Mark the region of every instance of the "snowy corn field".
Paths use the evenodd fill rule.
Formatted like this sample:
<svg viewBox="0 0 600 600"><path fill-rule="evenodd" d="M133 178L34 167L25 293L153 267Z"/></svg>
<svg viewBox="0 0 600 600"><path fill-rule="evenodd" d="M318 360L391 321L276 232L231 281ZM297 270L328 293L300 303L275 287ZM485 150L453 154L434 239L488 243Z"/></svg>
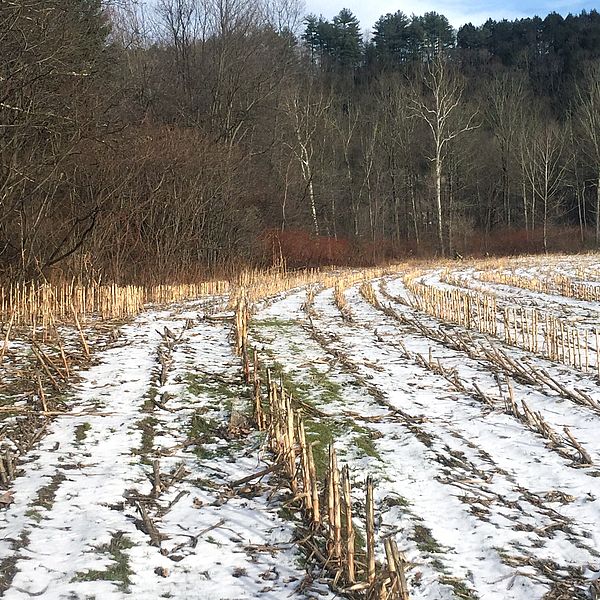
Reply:
<svg viewBox="0 0 600 600"><path fill-rule="evenodd" d="M283 598L542 599L596 598L600 591L600 321L600 258L590 255L398 266L386 270L315 273L268 289L232 286L223 294L148 306L136 316L116 321L87 315L76 324L13 325L4 319L0 392L2 416L0 522L0 589L6 599L200 598L204 599ZM273 431L272 393L288 400L290 411L306 431L298 443L290 425L289 454L278 453ZM355 539L350 540L345 490L341 494L337 528L331 488L345 484L331 478L331 444L340 467L347 465ZM373 537L369 535L367 477L372 481ZM313 452L316 478L310 479L303 439ZM240 297L248 314L240 334ZM310 495L315 493L323 511L316 516ZM391 539L398 546L398 559L390 560ZM357 564L347 565L353 551Z"/></svg>

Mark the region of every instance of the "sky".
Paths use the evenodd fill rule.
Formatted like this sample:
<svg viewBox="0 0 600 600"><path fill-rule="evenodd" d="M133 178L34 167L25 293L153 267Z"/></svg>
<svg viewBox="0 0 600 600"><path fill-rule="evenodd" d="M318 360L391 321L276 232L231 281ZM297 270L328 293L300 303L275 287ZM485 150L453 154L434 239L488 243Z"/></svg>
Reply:
<svg viewBox="0 0 600 600"><path fill-rule="evenodd" d="M376 20L382 15L400 10L408 15L415 14L420 15L426 12L433 11L444 14L455 28L469 22L479 26L489 18L498 20L503 18L512 19L537 15L544 17L549 13L554 11L564 15L570 13L578 13L584 9L588 10L599 7L599 2L558 0L498 0L486 2L475 2L467 0L304 0L307 13L312 13L330 19L343 8L349 8L360 21L362 30L371 29Z"/></svg>

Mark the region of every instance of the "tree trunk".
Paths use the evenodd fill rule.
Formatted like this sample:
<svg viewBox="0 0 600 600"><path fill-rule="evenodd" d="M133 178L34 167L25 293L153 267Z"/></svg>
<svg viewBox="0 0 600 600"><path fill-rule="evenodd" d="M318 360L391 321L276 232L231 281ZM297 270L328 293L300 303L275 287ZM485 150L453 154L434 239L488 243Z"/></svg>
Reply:
<svg viewBox="0 0 600 600"><path fill-rule="evenodd" d="M598 174L596 197L596 221L595 236L595 240L597 247L600 242L600 170Z"/></svg>
<svg viewBox="0 0 600 600"><path fill-rule="evenodd" d="M523 177L522 191L524 218L525 229L528 239L529 231L529 226L528 209L527 196L526 183Z"/></svg>
<svg viewBox="0 0 600 600"><path fill-rule="evenodd" d="M436 204L438 227L438 238L440 253L443 258L445 255L445 251L443 235L443 220L442 211L441 188L441 182L442 160L438 150L436 154L435 165L435 176L436 198Z"/></svg>
<svg viewBox="0 0 600 600"><path fill-rule="evenodd" d="M536 219L536 193L534 184L532 182L531 189L531 232L535 231Z"/></svg>
<svg viewBox="0 0 600 600"><path fill-rule="evenodd" d="M447 203L448 209L447 227L448 243L448 250L449 256L453 256L454 252L453 235L454 218L453 220L454 208L453 203L454 199L453 195L452 176L451 174L448 178L448 199Z"/></svg>
<svg viewBox="0 0 600 600"><path fill-rule="evenodd" d="M317 236L319 236L319 227L316 209L312 177L311 175L308 184L309 195L311 211L313 222L315 234Z"/></svg>
<svg viewBox="0 0 600 600"><path fill-rule="evenodd" d="M543 242L544 252L547 253L547 210L548 200L546 195L544 198L544 209L543 232Z"/></svg>
<svg viewBox="0 0 600 600"><path fill-rule="evenodd" d="M503 204L505 212L505 222L510 230L512 223L512 219L510 201L510 185L508 165L508 159L507 150L504 142L502 145L502 156L501 160L502 164L502 186Z"/></svg>
<svg viewBox="0 0 600 600"><path fill-rule="evenodd" d="M400 230L399 207L399 203L397 191L396 186L395 165L395 161L391 158L389 168L389 174L391 186L392 200L393 206L394 228L394 234L396 242L399 243L400 239Z"/></svg>
<svg viewBox="0 0 600 600"><path fill-rule="evenodd" d="M415 199L414 181L414 180L411 174L410 178L410 190L412 209L413 219L413 223L415 234L415 238L417 247L421 246L420 245L420 239L418 223L417 214L416 197Z"/></svg>

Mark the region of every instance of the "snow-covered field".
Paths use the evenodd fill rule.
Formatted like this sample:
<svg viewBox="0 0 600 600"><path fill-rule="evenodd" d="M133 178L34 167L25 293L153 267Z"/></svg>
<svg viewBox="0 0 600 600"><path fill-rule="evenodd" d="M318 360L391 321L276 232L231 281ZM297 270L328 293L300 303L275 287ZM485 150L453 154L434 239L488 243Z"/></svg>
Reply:
<svg viewBox="0 0 600 600"><path fill-rule="evenodd" d="M375 301L368 301L357 283L344 291L347 308L341 312L331 288L294 289L255 306L249 337L267 364L279 370L297 402L314 407L307 417L308 436L324 449L333 440L358 489L369 474L375 478L377 537L395 536L408 561L407 577L412 599L560 599L595 598L600 592L600 414L600 382L594 370L585 372L484 336L418 312L399 272L371 281ZM55 417L40 442L19 461L17 475L9 487L14 501L0 512L0 592L9 599L200 598L204 599L336 597L296 544L296 522L275 475L238 485L232 483L271 465L263 438L239 417L251 403L233 347L229 313L207 314L204 302L191 303L150 310L121 328L120 336L97 355L65 399L73 415ZM590 329L600 325L596 303L483 281L481 264L423 269L419 280L431 286L460 286L496 296L499 302L568 316L572 325ZM598 278L599 256L520 259L503 267L534 278L550 273L594 283ZM544 372L568 391L581 390L592 403L577 403L569 393L504 372L477 349L485 348L509 354L516 362ZM530 426L506 407L510 389L518 406L523 401L554 434ZM592 461L585 460L566 433L566 429ZM25 344L15 341L8 351L17 355Z"/></svg>

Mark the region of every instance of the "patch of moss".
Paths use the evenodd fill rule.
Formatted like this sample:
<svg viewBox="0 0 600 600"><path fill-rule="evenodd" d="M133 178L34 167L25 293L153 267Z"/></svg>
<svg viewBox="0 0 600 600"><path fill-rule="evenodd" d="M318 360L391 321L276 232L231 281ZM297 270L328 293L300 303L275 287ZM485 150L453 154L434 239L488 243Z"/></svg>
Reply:
<svg viewBox="0 0 600 600"><path fill-rule="evenodd" d="M128 557L123 551L134 547L133 542L126 537L123 532L116 532L112 537L110 543L97 548L98 553L108 554L113 562L104 570L90 570L82 573L78 573L74 576L73 581L97 581L99 580L115 582L121 590L127 592L129 587L132 570L130 569Z"/></svg>
<svg viewBox="0 0 600 600"><path fill-rule="evenodd" d="M87 432L91 429L91 424L87 422L79 425L75 428L75 439L76 443L80 444L85 440L87 436Z"/></svg>

